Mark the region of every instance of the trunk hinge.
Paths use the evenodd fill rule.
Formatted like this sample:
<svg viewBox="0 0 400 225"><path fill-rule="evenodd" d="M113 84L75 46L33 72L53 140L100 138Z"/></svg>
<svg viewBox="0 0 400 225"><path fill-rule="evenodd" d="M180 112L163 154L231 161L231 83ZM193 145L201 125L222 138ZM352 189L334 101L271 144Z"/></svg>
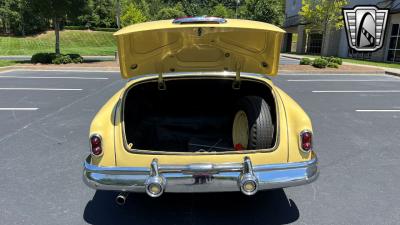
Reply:
<svg viewBox="0 0 400 225"><path fill-rule="evenodd" d="M241 68L240 64L237 64L236 69L236 74L235 79L232 85L232 88L235 90L239 90L241 86L241 79L240 74Z"/></svg>
<svg viewBox="0 0 400 225"><path fill-rule="evenodd" d="M165 90L167 89L166 86L165 80L163 79L163 75L160 71L158 78L158 90Z"/></svg>

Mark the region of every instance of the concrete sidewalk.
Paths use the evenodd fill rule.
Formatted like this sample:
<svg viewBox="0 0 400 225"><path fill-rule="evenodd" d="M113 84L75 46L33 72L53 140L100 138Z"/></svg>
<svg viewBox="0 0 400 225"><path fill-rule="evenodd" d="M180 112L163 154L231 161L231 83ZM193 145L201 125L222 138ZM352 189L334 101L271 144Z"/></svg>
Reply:
<svg viewBox="0 0 400 225"><path fill-rule="evenodd" d="M377 69L382 70L387 74L391 75L400 76L400 69L383 67L369 65L359 64L353 63L343 62L344 65L350 65L364 67ZM282 53L281 56L284 57L293 59L297 59L299 60L303 58L310 58L312 59L316 57L303 56L301 55L290 54L286 53Z"/></svg>

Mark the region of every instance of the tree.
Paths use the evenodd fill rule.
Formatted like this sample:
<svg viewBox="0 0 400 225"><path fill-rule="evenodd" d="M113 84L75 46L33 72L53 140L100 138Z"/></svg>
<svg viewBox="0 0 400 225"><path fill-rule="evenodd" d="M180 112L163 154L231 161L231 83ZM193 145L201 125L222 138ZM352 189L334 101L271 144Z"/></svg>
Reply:
<svg viewBox="0 0 400 225"><path fill-rule="evenodd" d="M40 14L49 19L52 20L53 25L55 33L56 40L55 45L55 54L61 54L60 49L60 25L63 20L65 21L67 16L73 18L78 16L82 13L82 9L84 9L87 2L86 0L29 0L29 1L33 8L39 12Z"/></svg>
<svg viewBox="0 0 400 225"><path fill-rule="evenodd" d="M230 17L231 14L232 16L232 12L228 11L230 10L228 9L224 6L225 5L219 4L215 6L214 7L210 15L213 16L224 18L226 18Z"/></svg>
<svg viewBox="0 0 400 225"><path fill-rule="evenodd" d="M145 16L141 11L135 4L131 3L126 7L125 8L123 14L121 17L121 24L122 26L126 26L137 23L144 22L147 20Z"/></svg>
<svg viewBox="0 0 400 225"><path fill-rule="evenodd" d="M148 0L149 14L149 20L153 20L156 19L155 17L161 9L165 7L166 6L163 1L164 0Z"/></svg>
<svg viewBox="0 0 400 225"><path fill-rule="evenodd" d="M11 33L20 27L21 27L22 19L22 14L21 10L23 5L21 0L0 0L0 21L2 22L3 32L7 34Z"/></svg>
<svg viewBox="0 0 400 225"><path fill-rule="evenodd" d="M323 34L322 49L322 54L325 55L324 51L326 48L326 38L328 37L331 30L336 30L342 28L344 24L343 23L342 8L348 4L348 0L303 0L303 5L299 13L302 17L308 28L309 29L319 32Z"/></svg>
<svg viewBox="0 0 400 225"><path fill-rule="evenodd" d="M118 28L121 28L121 2L120 0L116 0L115 3L115 11L116 23Z"/></svg>
<svg viewBox="0 0 400 225"><path fill-rule="evenodd" d="M283 4L281 0L247 0L243 2L246 9L245 9L243 13L243 8L241 8L241 13L240 11L241 17L248 19L253 20L270 23L277 25L282 25L283 23L284 17L284 13L282 5Z"/></svg>
<svg viewBox="0 0 400 225"><path fill-rule="evenodd" d="M37 14L33 12L27 0L0 0L0 28L2 28L2 32L6 34L21 35L36 33L45 30L48 25L46 20L42 16Z"/></svg>
<svg viewBox="0 0 400 225"><path fill-rule="evenodd" d="M92 12L95 19L95 26L98 27L115 27L116 23L114 17L113 6L113 2L110 0L93 0L93 12Z"/></svg>
<svg viewBox="0 0 400 225"><path fill-rule="evenodd" d="M157 15L156 18L160 20L165 19L173 19L183 17L187 16L186 15L184 11L183 6L181 3L177 3L174 7L166 7L160 10Z"/></svg>

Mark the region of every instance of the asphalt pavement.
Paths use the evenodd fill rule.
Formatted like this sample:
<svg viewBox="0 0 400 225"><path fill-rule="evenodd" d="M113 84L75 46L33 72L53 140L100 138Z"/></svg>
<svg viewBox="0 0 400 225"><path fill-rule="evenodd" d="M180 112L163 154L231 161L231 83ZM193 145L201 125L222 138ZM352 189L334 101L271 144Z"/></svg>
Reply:
<svg viewBox="0 0 400 225"><path fill-rule="evenodd" d="M81 180L83 159L89 153L88 140L88 130L92 118L109 97L125 84L116 72L24 71L0 72L0 224L50 224L158 224L216 224L220 225L251 224L397 224L400 219L399 192L400 182L399 155L400 137L400 78L380 75L283 75L272 78L274 82L298 102L313 120L315 140L314 148L319 157L321 173L317 181L309 185L263 192L251 197L239 193L199 194L166 194L158 199L151 199L145 195L131 194L125 207L119 207L113 202L117 193L91 190Z"/></svg>
<svg viewBox="0 0 400 225"><path fill-rule="evenodd" d="M280 64L287 65L298 65L300 61L301 60L285 57L280 57Z"/></svg>

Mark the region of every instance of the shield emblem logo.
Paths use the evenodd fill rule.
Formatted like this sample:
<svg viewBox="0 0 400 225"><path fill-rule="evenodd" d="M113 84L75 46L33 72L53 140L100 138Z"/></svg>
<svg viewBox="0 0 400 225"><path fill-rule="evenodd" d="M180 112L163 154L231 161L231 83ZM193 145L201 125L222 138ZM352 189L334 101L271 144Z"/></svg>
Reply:
<svg viewBox="0 0 400 225"><path fill-rule="evenodd" d="M344 9L343 14L345 22L348 41L349 47L357 51L371 52L379 49L383 46L383 42L386 28L386 24L389 11L388 9L379 9L374 6L357 6L352 9Z"/></svg>

